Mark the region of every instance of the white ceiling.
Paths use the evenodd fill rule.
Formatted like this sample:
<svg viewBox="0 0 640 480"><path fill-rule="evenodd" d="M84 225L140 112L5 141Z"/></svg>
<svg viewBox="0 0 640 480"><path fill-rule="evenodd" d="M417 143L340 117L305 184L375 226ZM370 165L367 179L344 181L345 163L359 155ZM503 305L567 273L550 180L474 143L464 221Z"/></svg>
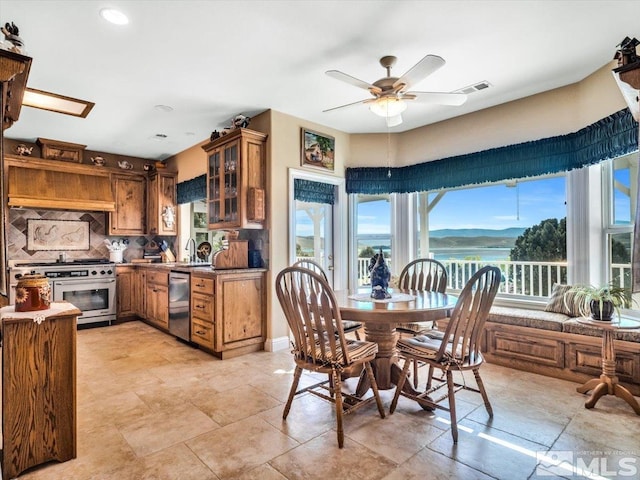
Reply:
<svg viewBox="0 0 640 480"><path fill-rule="evenodd" d="M324 109L368 98L369 93L326 76L324 71L335 68L370 83L386 75L377 60L386 54L399 57L392 74L398 77L428 53L444 57L447 65L411 88L420 91L451 91L485 80L493 87L473 94L461 108L412 103L403 115L404 123L390 131L404 131L579 81L612 60L617 45L625 36L640 37L640 1L516 1L318 1L206 1L116 0L110 1L0 0L0 23L15 22L33 63L28 83L30 87L96 102L86 120L25 107L18 122L4 133L7 138L33 141L39 137L84 144L88 149L160 160L207 139L212 131L228 126L232 117L240 113L250 116L271 109L349 133L386 132L386 123L362 105L323 114ZM127 27L108 24L97 13L106 6L120 8L131 19ZM155 105L172 106L170 114L158 110ZM164 141L155 140L156 133L168 135Z"/></svg>

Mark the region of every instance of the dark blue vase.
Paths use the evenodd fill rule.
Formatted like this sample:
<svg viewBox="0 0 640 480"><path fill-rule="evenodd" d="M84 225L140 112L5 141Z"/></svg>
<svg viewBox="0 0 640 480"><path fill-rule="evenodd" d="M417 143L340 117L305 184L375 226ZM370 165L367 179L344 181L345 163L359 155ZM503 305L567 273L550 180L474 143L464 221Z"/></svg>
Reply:
<svg viewBox="0 0 640 480"><path fill-rule="evenodd" d="M391 274L385 260L381 249L379 253L374 255L371 259L369 265L370 279L372 290L371 297L378 300L386 299L391 297L387 290Z"/></svg>

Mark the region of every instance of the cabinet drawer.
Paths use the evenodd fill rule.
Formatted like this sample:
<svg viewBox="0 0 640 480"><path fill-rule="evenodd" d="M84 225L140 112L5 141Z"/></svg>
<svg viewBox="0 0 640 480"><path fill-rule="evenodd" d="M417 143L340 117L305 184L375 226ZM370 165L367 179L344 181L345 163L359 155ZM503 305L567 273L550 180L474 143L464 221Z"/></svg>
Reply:
<svg viewBox="0 0 640 480"><path fill-rule="evenodd" d="M192 318L191 325L191 340L198 344L209 348L213 348L213 325L209 323L206 323L195 318Z"/></svg>
<svg viewBox="0 0 640 480"><path fill-rule="evenodd" d="M147 283L154 283L164 285L168 285L168 279L169 273L165 271L166 272L155 271L149 270L146 275Z"/></svg>
<svg viewBox="0 0 640 480"><path fill-rule="evenodd" d="M191 283L191 288L192 292L202 293L204 294L213 295L214 291L214 278L209 278L194 276L192 276Z"/></svg>
<svg viewBox="0 0 640 480"><path fill-rule="evenodd" d="M192 293L191 300L191 304L192 314L212 321L214 309L214 297L200 294L196 293Z"/></svg>

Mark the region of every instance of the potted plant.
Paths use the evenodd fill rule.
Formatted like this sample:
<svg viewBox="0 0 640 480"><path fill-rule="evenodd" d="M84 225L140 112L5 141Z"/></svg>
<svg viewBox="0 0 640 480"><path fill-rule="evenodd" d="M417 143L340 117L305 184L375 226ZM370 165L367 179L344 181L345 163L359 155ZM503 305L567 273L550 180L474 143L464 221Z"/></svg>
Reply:
<svg viewBox="0 0 640 480"><path fill-rule="evenodd" d="M614 312L620 317L620 308L631 306L632 300L631 293L628 289L611 284L599 287L588 285L578 285L571 288L565 295L565 302L567 302L567 296L571 294L575 301L581 314L586 317L588 312L593 320L608 321L612 319Z"/></svg>

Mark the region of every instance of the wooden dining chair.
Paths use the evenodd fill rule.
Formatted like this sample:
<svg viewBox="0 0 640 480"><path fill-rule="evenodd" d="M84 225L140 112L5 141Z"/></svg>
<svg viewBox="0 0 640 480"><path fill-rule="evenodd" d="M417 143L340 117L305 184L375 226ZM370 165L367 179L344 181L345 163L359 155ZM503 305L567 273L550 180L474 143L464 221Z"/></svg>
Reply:
<svg viewBox="0 0 640 480"><path fill-rule="evenodd" d="M349 320L342 320L343 329L346 334L353 333L358 341L364 339L364 328L363 323ZM328 283L328 279L326 273L320 264L313 260L307 259L303 259L295 262L292 266L299 266L310 270L316 273L321 274Z"/></svg>
<svg viewBox="0 0 640 480"><path fill-rule="evenodd" d="M417 259L412 261L404 267L400 274L398 282L398 288L404 290L434 291L441 293L445 293L447 285L447 274L446 267L440 262L436 260L427 258ZM402 337L420 335L427 335L439 337L441 338L441 334L436 330L437 325L437 321L417 322L404 323L396 325L396 330ZM413 381L414 387L418 389L418 368L422 365L418 362L414 362Z"/></svg>
<svg viewBox="0 0 640 480"><path fill-rule="evenodd" d="M305 392L314 394L335 404L338 445L342 449L344 441L343 416L375 400L381 418L386 417L370 362L375 358L378 348L377 343L355 340L346 338L342 326L340 312L333 291L323 276L304 267L292 266L281 271L276 277L276 293L292 334L293 353L296 366L290 391L282 418L286 420L295 395ZM363 368L370 384L373 395L360 397L342 390L342 379L361 375ZM299 381L303 370L328 374L328 379L310 386L297 390Z"/></svg>
<svg viewBox="0 0 640 480"><path fill-rule="evenodd" d="M480 393L490 418L494 415L479 372L480 367L484 361L480 347L484 326L501 280L501 271L496 267L486 266L476 272L464 287L453 310L442 339L437 339L422 335L398 340L397 346L398 352L405 362L390 409L390 414L395 411L400 394L429 407L442 409L450 412L451 422L451 433L455 444L458 437L455 402L455 393L463 389ZM429 377L425 391L414 395L402 390L411 362L425 362L429 367ZM454 381L453 372L464 372L472 370L478 388L467 384L462 374L462 384ZM431 395L444 387L448 388L445 394L436 399L432 399ZM433 378L433 369L441 370L443 377ZM448 407L439 403L448 397ZM433 380L439 382L436 387L431 386Z"/></svg>

